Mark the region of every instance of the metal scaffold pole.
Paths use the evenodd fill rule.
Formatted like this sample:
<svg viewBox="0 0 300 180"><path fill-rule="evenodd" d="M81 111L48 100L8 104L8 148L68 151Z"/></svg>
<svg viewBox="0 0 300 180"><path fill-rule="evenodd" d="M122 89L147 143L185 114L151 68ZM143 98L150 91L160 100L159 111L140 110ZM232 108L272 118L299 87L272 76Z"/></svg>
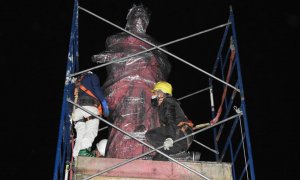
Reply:
<svg viewBox="0 0 300 180"><path fill-rule="evenodd" d="M56 154L54 169L53 179L55 180L64 179L65 174L64 170L66 169L65 167L68 163L70 161L71 155L70 156L71 150L70 138L71 132L71 124L69 115L72 109L67 101L67 97L72 97L73 91L73 85L71 82L70 74L74 73L74 72L78 71L78 55L79 57L78 50L78 0L74 0L73 14L72 21L71 32L69 44L68 58L67 63L65 84L64 87L62 103L62 107L60 119L58 136Z"/></svg>
<svg viewBox="0 0 300 180"><path fill-rule="evenodd" d="M231 6L230 9L230 18L232 29L232 35L234 42L234 43L236 50L236 54L237 70L239 87L241 91L240 93L241 99L241 110L243 113L244 114L243 119L245 136L247 147L248 157L248 161L251 177L251 179L255 180L256 179L255 176L253 159L252 154L252 149L250 137L248 122L246 111L246 105L245 101L243 84L242 77L240 62L239 55L238 47L237 42L237 38L235 26L234 16L233 11ZM247 169L247 163L245 169Z"/></svg>

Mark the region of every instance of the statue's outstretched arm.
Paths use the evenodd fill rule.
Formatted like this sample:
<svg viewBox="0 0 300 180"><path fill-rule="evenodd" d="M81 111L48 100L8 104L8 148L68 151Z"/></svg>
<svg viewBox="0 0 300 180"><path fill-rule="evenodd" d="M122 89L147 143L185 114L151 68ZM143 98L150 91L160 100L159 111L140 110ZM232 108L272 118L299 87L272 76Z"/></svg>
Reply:
<svg viewBox="0 0 300 180"><path fill-rule="evenodd" d="M105 63L111 61L113 59L117 58L118 55L119 54L112 51L105 51L103 52L102 52L98 54L94 55L91 57L92 61L92 62L97 63Z"/></svg>

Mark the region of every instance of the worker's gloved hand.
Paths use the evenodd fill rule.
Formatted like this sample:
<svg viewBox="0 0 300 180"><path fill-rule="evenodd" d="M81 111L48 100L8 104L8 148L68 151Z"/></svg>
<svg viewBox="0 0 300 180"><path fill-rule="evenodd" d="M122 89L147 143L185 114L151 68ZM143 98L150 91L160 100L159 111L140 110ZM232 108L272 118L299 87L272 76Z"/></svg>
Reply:
<svg viewBox="0 0 300 180"><path fill-rule="evenodd" d="M171 146L172 148L173 146L173 140L171 138L167 138L164 142L164 150L169 150Z"/></svg>
<svg viewBox="0 0 300 180"><path fill-rule="evenodd" d="M109 115L109 109L107 103L107 101L106 100L102 100L101 104L102 104L103 111L103 115L106 117L110 116Z"/></svg>

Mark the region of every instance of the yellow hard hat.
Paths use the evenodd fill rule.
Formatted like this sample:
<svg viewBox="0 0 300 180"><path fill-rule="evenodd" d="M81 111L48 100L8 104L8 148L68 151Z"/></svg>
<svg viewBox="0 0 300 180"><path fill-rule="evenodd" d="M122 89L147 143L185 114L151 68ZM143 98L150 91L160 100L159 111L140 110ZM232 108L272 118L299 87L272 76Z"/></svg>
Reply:
<svg viewBox="0 0 300 180"><path fill-rule="evenodd" d="M152 92L159 90L160 90L165 93L172 95L172 85L169 83L164 81L160 81L155 84L153 89Z"/></svg>

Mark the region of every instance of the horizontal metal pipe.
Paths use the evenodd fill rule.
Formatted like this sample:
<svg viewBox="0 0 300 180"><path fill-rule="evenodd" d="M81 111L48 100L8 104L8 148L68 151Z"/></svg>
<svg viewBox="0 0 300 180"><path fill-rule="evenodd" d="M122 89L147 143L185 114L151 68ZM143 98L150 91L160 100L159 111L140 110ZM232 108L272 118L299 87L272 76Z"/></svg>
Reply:
<svg viewBox="0 0 300 180"><path fill-rule="evenodd" d="M215 153L215 154L219 154L219 152L203 144L196 140L193 140L193 141L202 146Z"/></svg>
<svg viewBox="0 0 300 180"><path fill-rule="evenodd" d="M211 86L200 90L187 95L179 98L176 100L180 100L179 101L186 98L194 95L202 92L210 89L211 87Z"/></svg>

